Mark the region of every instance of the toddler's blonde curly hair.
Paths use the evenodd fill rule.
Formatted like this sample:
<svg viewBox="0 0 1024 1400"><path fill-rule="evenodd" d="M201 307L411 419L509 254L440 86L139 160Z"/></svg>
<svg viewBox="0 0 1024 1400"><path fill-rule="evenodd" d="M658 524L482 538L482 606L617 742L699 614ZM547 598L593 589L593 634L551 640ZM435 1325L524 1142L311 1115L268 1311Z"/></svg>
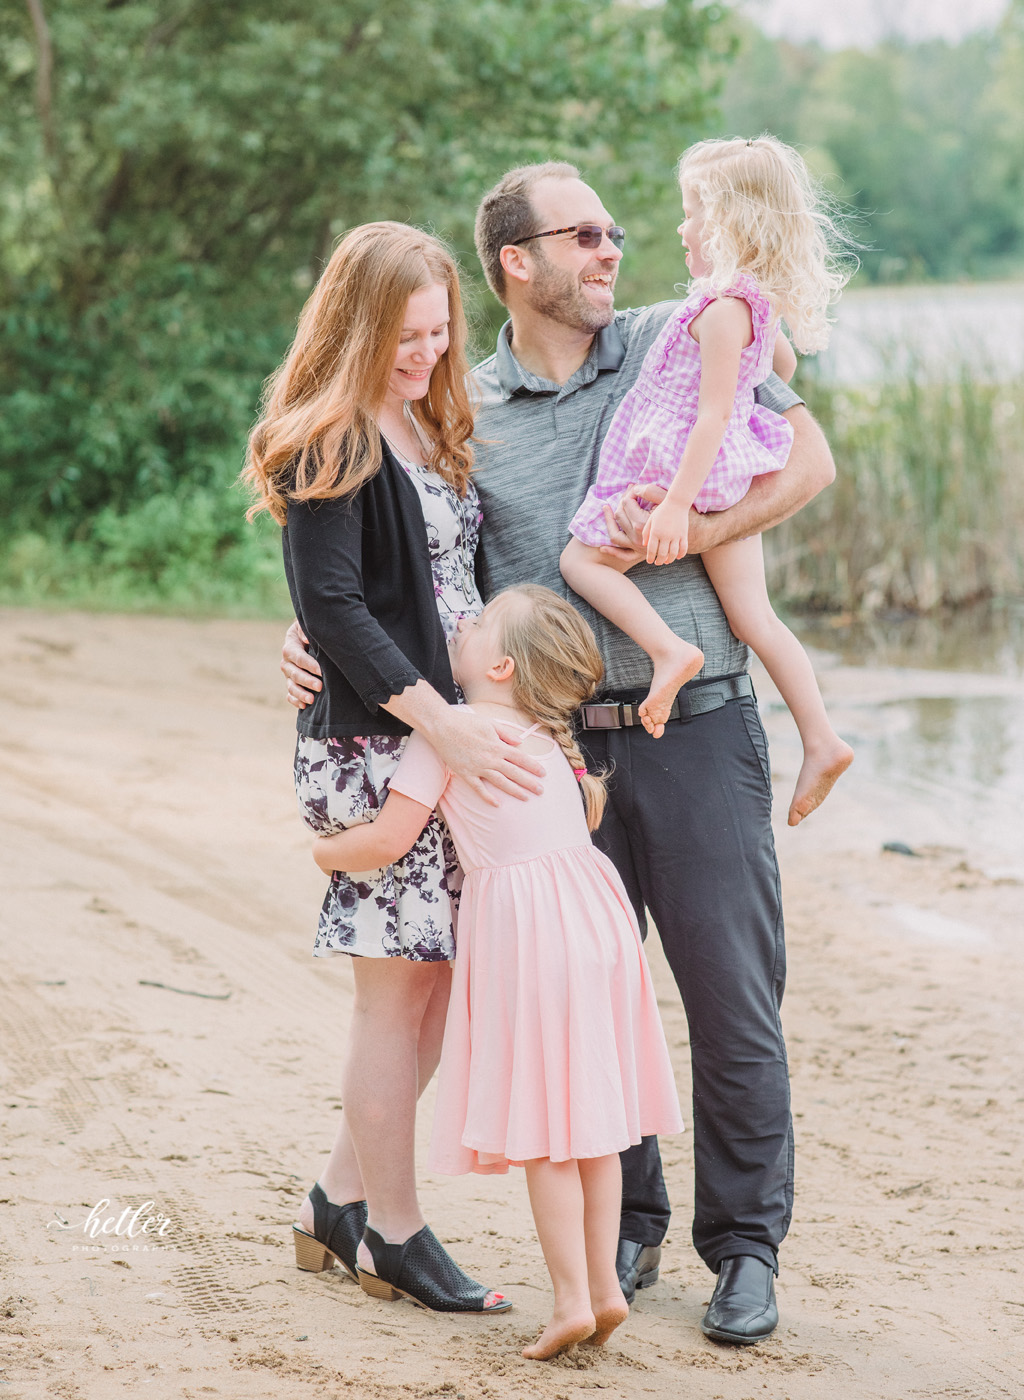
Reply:
<svg viewBox="0 0 1024 1400"><path fill-rule="evenodd" d="M856 268L853 239L840 227L833 203L812 178L799 152L767 133L755 139L715 139L702 141L687 149L678 163L680 189L695 194L704 213L703 255L711 271L697 282L722 292L743 272L751 276L768 298L776 315L784 318L797 348L804 353L822 349L828 344L831 322L827 312Z"/></svg>

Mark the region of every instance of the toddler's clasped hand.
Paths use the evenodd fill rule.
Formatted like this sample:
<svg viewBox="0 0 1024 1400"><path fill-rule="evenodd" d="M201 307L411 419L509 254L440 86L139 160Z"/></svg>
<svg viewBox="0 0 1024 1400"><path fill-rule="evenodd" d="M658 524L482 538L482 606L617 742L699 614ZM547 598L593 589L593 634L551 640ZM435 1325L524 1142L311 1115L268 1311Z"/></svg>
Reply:
<svg viewBox="0 0 1024 1400"><path fill-rule="evenodd" d="M643 531L642 541L646 549L646 559L649 564L662 565L676 561L686 555L688 543L689 509L686 505L667 499L652 510Z"/></svg>

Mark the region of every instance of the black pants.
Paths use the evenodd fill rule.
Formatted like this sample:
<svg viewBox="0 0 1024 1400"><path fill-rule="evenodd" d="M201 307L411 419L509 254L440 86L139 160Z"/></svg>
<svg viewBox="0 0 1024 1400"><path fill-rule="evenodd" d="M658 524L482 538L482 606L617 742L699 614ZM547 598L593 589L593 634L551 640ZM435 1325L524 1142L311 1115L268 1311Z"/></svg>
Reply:
<svg viewBox="0 0 1024 1400"><path fill-rule="evenodd" d="M767 743L754 700L743 697L687 722L670 722L656 741L639 728L581 733L591 766L613 766L608 809L595 839L618 867L644 932L649 909L681 993L689 1026L692 1059L695 1174L694 1245L715 1272L726 1257L751 1254L776 1268L777 1251L792 1218L793 1142L787 1063L779 1012L786 975L779 876L770 821L771 793ZM655 1137L623 1153L623 1238L654 1245L663 1239L670 1211Z"/></svg>

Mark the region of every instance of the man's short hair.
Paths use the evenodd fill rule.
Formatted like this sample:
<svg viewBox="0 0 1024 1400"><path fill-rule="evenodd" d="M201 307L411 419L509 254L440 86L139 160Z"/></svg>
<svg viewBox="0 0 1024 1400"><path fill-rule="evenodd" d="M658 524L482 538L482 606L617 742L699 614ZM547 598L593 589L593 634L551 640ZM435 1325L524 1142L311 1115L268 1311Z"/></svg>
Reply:
<svg viewBox="0 0 1024 1400"><path fill-rule="evenodd" d="M581 179L581 173L574 165L562 162L545 162L516 168L505 174L492 189L485 194L478 207L475 225L475 243L478 255L490 288L501 302L505 305L505 276L499 255L503 247L536 232L536 214L530 196L535 185L545 179Z"/></svg>

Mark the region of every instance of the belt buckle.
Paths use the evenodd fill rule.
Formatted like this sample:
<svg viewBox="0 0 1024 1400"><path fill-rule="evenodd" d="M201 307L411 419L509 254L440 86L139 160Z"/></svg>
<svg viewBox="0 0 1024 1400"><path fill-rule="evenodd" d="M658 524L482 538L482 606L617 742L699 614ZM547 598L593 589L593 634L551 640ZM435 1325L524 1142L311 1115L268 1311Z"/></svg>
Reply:
<svg viewBox="0 0 1024 1400"><path fill-rule="evenodd" d="M623 727L622 706L617 702L594 702L582 705L582 710L585 728L598 730L603 729L617 729Z"/></svg>

